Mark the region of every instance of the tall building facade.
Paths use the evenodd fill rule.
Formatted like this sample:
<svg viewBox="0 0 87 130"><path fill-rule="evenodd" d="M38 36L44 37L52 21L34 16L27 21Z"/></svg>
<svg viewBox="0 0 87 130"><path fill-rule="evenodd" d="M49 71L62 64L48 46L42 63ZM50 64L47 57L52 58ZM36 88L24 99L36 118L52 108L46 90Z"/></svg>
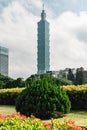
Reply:
<svg viewBox="0 0 87 130"><path fill-rule="evenodd" d="M2 47L0 45L0 73L3 75L8 76L8 48Z"/></svg>
<svg viewBox="0 0 87 130"><path fill-rule="evenodd" d="M41 19L38 23L38 38L37 43L38 41L37 51L38 49L37 54L37 69L38 69L37 73L40 74L46 73L46 72L50 70L50 54L49 39L49 23L46 19L46 14L44 8L43 9L41 15Z"/></svg>

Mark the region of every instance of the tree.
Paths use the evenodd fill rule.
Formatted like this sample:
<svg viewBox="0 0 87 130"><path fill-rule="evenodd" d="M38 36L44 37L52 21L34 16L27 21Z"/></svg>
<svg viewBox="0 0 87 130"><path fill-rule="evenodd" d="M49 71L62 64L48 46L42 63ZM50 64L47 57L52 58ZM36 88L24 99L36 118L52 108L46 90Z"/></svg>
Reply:
<svg viewBox="0 0 87 130"><path fill-rule="evenodd" d="M0 75L0 81L4 82L3 83L2 87L4 88L8 88L12 87L12 84L11 84L13 80L13 79L7 76L5 76L1 74Z"/></svg>
<svg viewBox="0 0 87 130"><path fill-rule="evenodd" d="M32 82L36 81L36 80L40 79L40 76L37 74L33 74L35 75L32 75L25 80L26 87L27 86L31 86Z"/></svg>
<svg viewBox="0 0 87 130"><path fill-rule="evenodd" d="M25 87L25 80L24 82L23 78L16 78L18 79L14 80L13 85L14 83L14 87Z"/></svg>
<svg viewBox="0 0 87 130"><path fill-rule="evenodd" d="M74 83L75 83L75 79L74 74L73 74L71 69L69 69L68 74L68 80L70 80Z"/></svg>
<svg viewBox="0 0 87 130"><path fill-rule="evenodd" d="M0 80L0 89L3 89L4 85L4 82Z"/></svg>
<svg viewBox="0 0 87 130"><path fill-rule="evenodd" d="M50 83L44 78L45 79L40 79L32 83L32 85L28 87L20 93L20 94L17 99L16 104L16 110L22 114L26 114L24 115L29 116L32 114L39 118L44 119L50 118L54 116L57 112L68 113L70 111L71 105L70 101L65 91L59 86L53 85L55 84Z"/></svg>
<svg viewBox="0 0 87 130"><path fill-rule="evenodd" d="M83 71L79 69L77 69L76 74L76 85L82 85L83 83Z"/></svg>
<svg viewBox="0 0 87 130"><path fill-rule="evenodd" d="M7 76L5 76L1 74L0 75L0 88L10 88L21 87L25 87L25 80L24 82L23 78L18 78L14 80L14 79Z"/></svg>
<svg viewBox="0 0 87 130"><path fill-rule="evenodd" d="M57 85L71 85L72 83L72 81L62 77L60 78L53 77L52 75L48 74L44 73L46 74L36 75L38 74L32 75L26 79L25 84L26 82L26 86L31 86L32 82L38 81L37 82L39 81L37 80L43 80L44 79L49 83Z"/></svg>

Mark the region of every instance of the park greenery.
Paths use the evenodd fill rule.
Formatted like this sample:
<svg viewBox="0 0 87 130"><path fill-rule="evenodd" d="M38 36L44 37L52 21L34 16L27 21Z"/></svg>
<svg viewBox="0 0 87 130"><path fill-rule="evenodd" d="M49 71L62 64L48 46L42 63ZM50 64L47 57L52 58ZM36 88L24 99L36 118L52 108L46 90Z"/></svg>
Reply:
<svg viewBox="0 0 87 130"><path fill-rule="evenodd" d="M1 74L0 75L0 89L5 88L12 88L21 87L19 88L23 87L26 87L32 84L32 82L37 81L35 80L42 79L44 77L49 81L51 78L52 82L53 82L57 85L60 85L58 84L63 85L72 85L70 84L78 85L82 85L83 83L83 72L80 70L78 68L75 76L70 68L68 72L67 78L64 77L66 76L58 77L53 77L53 76L48 74L44 74L40 75L36 74L30 76L26 79L24 79L20 77L16 79L10 78L12 77L5 76Z"/></svg>
<svg viewBox="0 0 87 130"><path fill-rule="evenodd" d="M71 104L69 100L68 95L66 93L61 87L54 84L53 81L50 80L46 81L48 80L44 77L43 79L40 79L32 83L32 85L23 90L18 97L16 103L16 110L22 114L27 115L25 116L30 116L32 114L39 118L47 119L48 117L48 119L52 117L54 117L57 112L68 113L70 112Z"/></svg>
<svg viewBox="0 0 87 130"><path fill-rule="evenodd" d="M77 86L73 85L61 86L66 92L70 100L71 104L71 110L87 110L87 84L83 85L79 85ZM25 89L27 88L25 87L23 88L12 88L4 89L0 89L0 105L15 105L16 100L19 94Z"/></svg>
<svg viewBox="0 0 87 130"><path fill-rule="evenodd" d="M32 75L26 79L24 81L24 79L20 77L16 79L11 78L7 76L1 75L0 73L0 89L7 88L12 88L21 87L19 88L24 87L26 87L31 85L32 83L33 82L39 79L42 79L44 75L47 79L47 80L52 79L53 83L54 81L56 85L60 85L58 84L63 85L68 85L73 84L73 81L70 80L63 77L59 78L57 78L47 74L38 75L36 74Z"/></svg>
<svg viewBox="0 0 87 130"><path fill-rule="evenodd" d="M74 74L73 73L71 69L69 69L68 74L68 78L67 76L68 80L73 81L71 82L75 85L82 85L83 83L83 71L78 69L77 68L76 75Z"/></svg>
<svg viewBox="0 0 87 130"><path fill-rule="evenodd" d="M86 110L87 108L87 85L79 85L77 84L82 84L82 73L78 71L79 72L75 75L79 75L76 77L79 77L79 80L75 79L74 78L72 72L69 70L68 80L64 78L55 78L48 74L36 75L38 74L32 75L28 78L24 80L23 78L19 78L15 79L15 80L11 78L6 76L0 75L0 104L3 105L15 105L17 111L29 117L33 114L35 116L42 119L48 119L56 117L61 117L65 115L65 113L69 113L70 111L70 109L75 110L82 110L80 109ZM56 122L53 128L55 128L56 125L57 127L58 122L59 121L55 120ZM9 123L10 119L8 119L5 120ZM77 126L75 130L79 129ZM62 123L64 124L65 123L66 125L66 122ZM79 81L78 82L78 83L75 82ZM72 85L75 84L77 85Z"/></svg>
<svg viewBox="0 0 87 130"><path fill-rule="evenodd" d="M78 126L83 126L87 128L87 111L81 111L83 110L79 111L81 110L77 111L69 111L71 112L67 114L63 114L65 115L61 118L62 117L58 118L55 119L54 120L56 123L57 125L57 119L59 119L58 120L61 124L64 120L65 121L71 120L76 122L74 123ZM10 105L0 105L0 112L2 116L9 116L13 115L14 112L15 114L16 116L16 113L15 106L10 106L12 105L8 106ZM47 120L43 120L46 122L51 122L51 119Z"/></svg>
<svg viewBox="0 0 87 130"><path fill-rule="evenodd" d="M0 130L86 130L86 128L79 126L75 123L75 121L71 120L67 119L69 120L63 119L51 119L49 123L49 121L42 121L41 119L34 117L36 116L31 115L31 117L27 117L24 115L20 115L22 114L15 112L17 113L14 113L8 116L9 115L4 115L0 114Z"/></svg>
<svg viewBox="0 0 87 130"><path fill-rule="evenodd" d="M72 84L72 81L69 80L65 78L56 78L48 74L37 75L37 74L32 75L26 79L25 80L22 78L21 77L16 79L11 78L7 76L1 75L0 73L0 89L7 88L12 88L21 87L19 88L24 87L26 87L31 85L32 83L33 82L39 79L42 79L43 77L47 78L48 81L52 80L53 83L54 81L57 86L59 84L64 85L68 85Z"/></svg>
<svg viewBox="0 0 87 130"><path fill-rule="evenodd" d="M7 76L5 76L1 74L0 75L0 89L5 88L12 88L21 87L25 87L25 80L24 82L23 78L20 78L14 79Z"/></svg>

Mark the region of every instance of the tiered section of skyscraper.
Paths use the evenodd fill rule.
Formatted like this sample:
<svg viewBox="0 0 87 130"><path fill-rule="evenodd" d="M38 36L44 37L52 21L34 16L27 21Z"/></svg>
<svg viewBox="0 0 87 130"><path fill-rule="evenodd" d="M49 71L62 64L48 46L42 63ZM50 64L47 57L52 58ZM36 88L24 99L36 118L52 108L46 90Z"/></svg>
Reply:
<svg viewBox="0 0 87 130"><path fill-rule="evenodd" d="M50 70L50 54L49 47L50 49L49 44L49 22L47 22L46 18L46 14L44 8L44 6L41 14L41 19L38 23L38 42L37 51L38 49L37 56L37 66L38 72L36 73L41 74L45 73Z"/></svg>

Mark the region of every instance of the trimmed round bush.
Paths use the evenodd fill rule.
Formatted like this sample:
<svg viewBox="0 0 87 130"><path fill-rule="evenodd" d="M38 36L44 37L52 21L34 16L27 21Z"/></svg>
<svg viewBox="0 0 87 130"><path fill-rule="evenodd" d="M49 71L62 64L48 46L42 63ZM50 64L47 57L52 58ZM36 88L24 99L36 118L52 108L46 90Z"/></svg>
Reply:
<svg viewBox="0 0 87 130"><path fill-rule="evenodd" d="M29 87L22 91L18 97L16 103L16 110L22 114L25 114L27 116L33 115L39 118L44 119L50 118L54 116L56 112L60 112L67 113L70 111L71 105L68 97L66 93L61 87L57 86L54 85L49 83L45 80L38 80Z"/></svg>

